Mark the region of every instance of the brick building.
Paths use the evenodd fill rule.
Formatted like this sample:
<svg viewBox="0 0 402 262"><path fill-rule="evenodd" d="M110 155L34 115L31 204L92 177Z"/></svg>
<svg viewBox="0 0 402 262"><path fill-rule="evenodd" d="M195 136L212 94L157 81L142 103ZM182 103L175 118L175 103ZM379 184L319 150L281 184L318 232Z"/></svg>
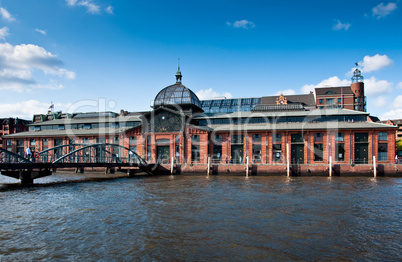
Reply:
<svg viewBox="0 0 402 262"><path fill-rule="evenodd" d="M30 121L24 120L16 118L0 118L0 147L2 147L3 143L3 135L15 134L16 133L21 132L28 131L28 125L32 122Z"/></svg>
<svg viewBox="0 0 402 262"><path fill-rule="evenodd" d="M353 110L362 111L366 112L366 98L364 94L364 86L363 77L360 70L356 69L352 78L352 82L350 86L336 87L323 87L315 89L316 97L316 104L319 109L348 109Z"/></svg>
<svg viewBox="0 0 402 262"><path fill-rule="evenodd" d="M80 113L69 114L61 113L34 116L34 121L28 132L6 135L7 146L2 145L9 150L23 155L24 148L30 147L38 152L59 145L67 145L77 143L106 143L118 144L136 152L147 161L152 163L156 162L169 163L173 157L177 163L196 164L206 164L209 156L216 163L226 164L233 163L243 163L247 157L253 164L270 165L285 165L288 156L294 164L327 164L331 158L333 163L346 164L372 163L373 155L381 163L393 163L395 154L395 137L396 127L384 124L367 121L369 113L341 108L315 109L313 94L294 96L285 96L233 99L221 99L213 105L215 100L200 101L195 93L181 83L182 76L180 70L176 74L176 83L164 88L156 95L152 110L147 112L127 112L122 110L119 114L112 112ZM129 157L127 152L121 152L117 147L114 153L123 158Z"/></svg>

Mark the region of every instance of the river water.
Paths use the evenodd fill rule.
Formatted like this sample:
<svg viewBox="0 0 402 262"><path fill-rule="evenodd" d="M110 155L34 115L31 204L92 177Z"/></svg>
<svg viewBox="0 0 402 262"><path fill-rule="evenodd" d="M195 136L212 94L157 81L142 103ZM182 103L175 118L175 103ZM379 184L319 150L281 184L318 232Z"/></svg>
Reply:
<svg viewBox="0 0 402 262"><path fill-rule="evenodd" d="M51 180L38 180L41 186L27 187L11 187L0 192L0 261L219 261L287 261L291 260L324 261L400 261L402 254L402 178L288 177L190 176L163 176L158 177L123 178L113 180L53 184Z"/></svg>

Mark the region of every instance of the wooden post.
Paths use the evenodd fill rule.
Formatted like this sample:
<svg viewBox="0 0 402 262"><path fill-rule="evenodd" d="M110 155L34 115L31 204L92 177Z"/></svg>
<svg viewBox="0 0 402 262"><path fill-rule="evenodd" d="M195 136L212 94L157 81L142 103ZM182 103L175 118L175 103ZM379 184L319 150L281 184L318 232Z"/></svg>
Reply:
<svg viewBox="0 0 402 262"><path fill-rule="evenodd" d="M332 177L332 156L329 156L329 176Z"/></svg>
<svg viewBox="0 0 402 262"><path fill-rule="evenodd" d="M171 175L173 175L174 167L174 157L172 157L171 162L171 169L170 172L171 170Z"/></svg>
<svg viewBox="0 0 402 262"><path fill-rule="evenodd" d="M287 143L286 146L286 153L287 169L287 175L289 178L290 174L290 164L289 149L289 143Z"/></svg>
<svg viewBox="0 0 402 262"><path fill-rule="evenodd" d="M246 177L250 176L249 175L249 158L247 155L246 160Z"/></svg>
<svg viewBox="0 0 402 262"><path fill-rule="evenodd" d="M211 159L208 155L207 162L207 176L211 175L210 174L210 159Z"/></svg>
<svg viewBox="0 0 402 262"><path fill-rule="evenodd" d="M376 159L374 155L373 158L373 171L374 177L377 177L376 163Z"/></svg>

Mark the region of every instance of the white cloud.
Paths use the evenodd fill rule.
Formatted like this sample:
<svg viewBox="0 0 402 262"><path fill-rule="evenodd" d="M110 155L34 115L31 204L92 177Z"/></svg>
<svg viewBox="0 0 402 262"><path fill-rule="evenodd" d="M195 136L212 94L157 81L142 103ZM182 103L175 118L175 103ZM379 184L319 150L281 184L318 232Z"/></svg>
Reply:
<svg viewBox="0 0 402 262"><path fill-rule="evenodd" d="M15 21L15 18L13 17L12 16L7 10L2 7L0 7L0 16L5 20L9 22Z"/></svg>
<svg viewBox="0 0 402 262"><path fill-rule="evenodd" d="M402 110L402 95L400 95L395 98L393 104L392 102L392 107L394 108L398 108L396 109L401 108Z"/></svg>
<svg viewBox="0 0 402 262"><path fill-rule="evenodd" d="M247 20L238 20L233 23L229 22L227 22L225 23L229 26L233 26L235 28L241 28L245 29L254 28L255 26L256 25L252 22Z"/></svg>
<svg viewBox="0 0 402 262"><path fill-rule="evenodd" d="M396 119L400 119L402 115L402 108L397 109L393 110L392 110L388 112L387 112L380 116L381 121L382 120L386 120L391 119L389 120Z"/></svg>
<svg viewBox="0 0 402 262"><path fill-rule="evenodd" d="M211 88L207 89L204 89L197 92L196 93L196 94L200 100L206 100L213 99L219 97L221 97L232 98L232 94L228 92L222 93L218 93L220 92L215 91Z"/></svg>
<svg viewBox="0 0 402 262"><path fill-rule="evenodd" d="M35 30L37 32L38 32L43 35L46 35L46 31L38 29L37 27Z"/></svg>
<svg viewBox="0 0 402 262"><path fill-rule="evenodd" d="M109 6L105 8L105 11L110 14L114 14L113 7L111 6Z"/></svg>
<svg viewBox="0 0 402 262"><path fill-rule="evenodd" d="M100 6L96 4L91 0L79 0L81 1L75 0L66 0L67 5L70 6L82 6L86 8L87 8L87 12L92 14L96 14L100 13Z"/></svg>
<svg viewBox="0 0 402 262"><path fill-rule="evenodd" d="M286 89L288 90L279 91L274 94L275 95L281 95L279 94L288 95L293 95L297 93L292 89Z"/></svg>
<svg viewBox="0 0 402 262"><path fill-rule="evenodd" d="M338 76L334 76L320 82L319 84L315 85L304 85L301 89L302 92L305 93L310 93L311 91L314 92L315 90L315 88L326 87L348 86L350 85L350 81L346 80L347 79L342 80L337 77Z"/></svg>
<svg viewBox="0 0 402 262"><path fill-rule="evenodd" d="M64 77L68 79L75 79L75 73L61 67L64 63L54 55L47 51L43 48L35 45L27 44L18 45L14 46L8 43L0 43L0 90L11 90L21 92L30 88L34 88L38 85L32 75L35 69L41 71L45 74L55 75L60 77Z"/></svg>
<svg viewBox="0 0 402 262"><path fill-rule="evenodd" d="M402 82L399 82L397 85L398 88L401 89L402 89Z"/></svg>
<svg viewBox="0 0 402 262"><path fill-rule="evenodd" d="M67 5L72 6L76 5L76 4L78 0L66 0Z"/></svg>
<svg viewBox="0 0 402 262"><path fill-rule="evenodd" d="M385 97L381 96L380 96L376 98L373 103L376 107L383 107L387 105L388 103L387 99Z"/></svg>
<svg viewBox="0 0 402 262"><path fill-rule="evenodd" d="M381 80L377 81L377 80L373 75L372 77L364 80L365 92L366 96L371 96L378 95L386 93L390 93L392 90L392 86L393 84L385 80Z"/></svg>
<svg viewBox="0 0 402 262"><path fill-rule="evenodd" d="M9 28L5 26L1 28L0 29L0 39L5 40L5 37L9 35Z"/></svg>
<svg viewBox="0 0 402 262"><path fill-rule="evenodd" d="M391 3L391 2L386 5L383 4L385 3L381 3L372 9L372 15L377 17L378 19L382 17L384 17L388 15L392 12L397 9L397 7L396 3Z"/></svg>
<svg viewBox="0 0 402 262"><path fill-rule="evenodd" d="M334 30L343 30L341 29L348 30L350 26L350 24L348 23L343 23L339 20L337 20L337 22L333 27Z"/></svg>
<svg viewBox="0 0 402 262"><path fill-rule="evenodd" d="M85 1L81 1L77 4L80 6L82 6L87 8L87 12L92 14L96 14L100 12L100 6L90 1L84 0Z"/></svg>
<svg viewBox="0 0 402 262"><path fill-rule="evenodd" d="M377 54L373 56L368 56L368 55L364 57L363 61L359 62L359 65L362 66L362 72L368 72L377 71L385 67L389 66L393 64L393 60L392 60L386 55L381 55Z"/></svg>
<svg viewBox="0 0 402 262"><path fill-rule="evenodd" d="M0 117L17 117L23 119L30 120L32 119L34 114L43 113L47 113L50 104L49 103L45 103L35 100L30 100L12 104L0 104ZM62 106L61 104L58 104L58 108Z"/></svg>

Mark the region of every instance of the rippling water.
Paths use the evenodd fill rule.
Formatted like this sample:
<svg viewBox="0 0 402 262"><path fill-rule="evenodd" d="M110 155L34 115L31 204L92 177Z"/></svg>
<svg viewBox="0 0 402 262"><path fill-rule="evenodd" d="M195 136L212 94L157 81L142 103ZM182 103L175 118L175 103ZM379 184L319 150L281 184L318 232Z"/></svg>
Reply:
<svg viewBox="0 0 402 262"><path fill-rule="evenodd" d="M52 260L57 261L256 261L310 260L395 261L402 257L402 192L402 178L327 178L323 177L301 178L271 177L167 176L163 177L125 178L100 182L53 184L39 187L21 188L0 192L1 211L0 216L0 261Z"/></svg>

